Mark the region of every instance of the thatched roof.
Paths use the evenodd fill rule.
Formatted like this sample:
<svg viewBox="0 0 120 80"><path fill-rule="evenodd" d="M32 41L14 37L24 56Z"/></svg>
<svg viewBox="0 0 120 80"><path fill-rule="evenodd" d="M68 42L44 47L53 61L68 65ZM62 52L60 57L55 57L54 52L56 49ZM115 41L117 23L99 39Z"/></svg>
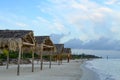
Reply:
<svg viewBox="0 0 120 80"><path fill-rule="evenodd" d="M49 36L35 36L36 42L39 44L43 44L41 43L49 45L53 45L52 41L51 41ZM47 42L48 42L48 43L47 44Z"/></svg>
<svg viewBox="0 0 120 80"><path fill-rule="evenodd" d="M0 38L21 38L25 36L27 34L33 31L29 30L0 30Z"/></svg>
<svg viewBox="0 0 120 80"><path fill-rule="evenodd" d="M33 31L31 30L0 30L0 49L6 48L10 50L14 50L14 51L20 46L27 45L25 46L30 46L35 44L35 39L34 38Z"/></svg>
<svg viewBox="0 0 120 80"><path fill-rule="evenodd" d="M56 48L56 53L62 53L64 48L64 44L54 44Z"/></svg>
<svg viewBox="0 0 120 80"><path fill-rule="evenodd" d="M40 47L42 43L42 45L45 52L46 51L48 50L48 51L52 48L54 51L55 49L55 47L52 41L49 36L35 36L36 42L39 46ZM39 48L39 49L40 49L41 48Z"/></svg>
<svg viewBox="0 0 120 80"><path fill-rule="evenodd" d="M64 48L63 52L66 54L67 52L67 54L71 54L71 48Z"/></svg>

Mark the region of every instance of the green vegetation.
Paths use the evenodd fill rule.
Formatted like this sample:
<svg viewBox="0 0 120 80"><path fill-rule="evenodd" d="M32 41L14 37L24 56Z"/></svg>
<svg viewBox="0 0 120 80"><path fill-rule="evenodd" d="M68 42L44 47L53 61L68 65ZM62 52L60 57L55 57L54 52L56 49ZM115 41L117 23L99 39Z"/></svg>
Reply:
<svg viewBox="0 0 120 80"><path fill-rule="evenodd" d="M87 54L83 54L85 53L81 54L73 54L71 55L72 59L85 59L98 58L103 58L98 56Z"/></svg>
<svg viewBox="0 0 120 80"><path fill-rule="evenodd" d="M13 59L17 59L18 57L18 52L10 51L9 52L6 50L5 49L1 55L0 53L0 61L6 61L7 59L7 55L9 55L9 59L12 60ZM102 58L94 55L89 55L84 53L82 54L73 54L69 57L72 59L85 59L98 58ZM25 53L21 55L21 58L25 60L26 59L32 58L32 53ZM43 55L43 59L47 61L49 61L50 57L50 55ZM36 59L40 59L40 56L36 54L34 54L34 58ZM67 59L67 55L62 55L62 58L60 59L64 60ZM56 55L52 55L52 61L55 61L55 58L58 56Z"/></svg>
<svg viewBox="0 0 120 80"><path fill-rule="evenodd" d="M17 59L18 57L18 52L17 51L15 52L16 51L11 51L9 52L5 50L4 49L3 53L0 54L0 60L2 61L6 60L8 54L9 54L9 58L12 59ZM21 56L23 59L32 58L32 53L25 53L22 55ZM40 57L36 54L34 54L34 57L36 58Z"/></svg>

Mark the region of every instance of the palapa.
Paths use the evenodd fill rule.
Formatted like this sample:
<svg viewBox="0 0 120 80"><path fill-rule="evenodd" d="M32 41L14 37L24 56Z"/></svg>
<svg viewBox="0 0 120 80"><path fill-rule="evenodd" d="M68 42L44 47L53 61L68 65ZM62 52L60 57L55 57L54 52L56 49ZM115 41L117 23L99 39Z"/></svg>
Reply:
<svg viewBox="0 0 120 80"><path fill-rule="evenodd" d="M58 63L59 65L62 64L62 55L64 48L64 44L54 44L56 48L56 53L55 51L56 55L56 62L58 59Z"/></svg>
<svg viewBox="0 0 120 80"><path fill-rule="evenodd" d="M20 61L22 49L23 48L26 46L29 47L34 47L35 45L35 40L34 35L32 30L0 30L0 48L1 50L6 49L10 51L10 50L15 51L19 51L18 63L17 74L18 75L19 75ZM33 63L34 59L34 56L32 58L32 72L34 69L33 70L34 65ZM34 54L34 52L32 53Z"/></svg>
<svg viewBox="0 0 120 80"><path fill-rule="evenodd" d="M40 54L41 67L40 68L42 71L43 65L43 60L42 56L45 55L50 55L50 61L49 68L51 68L51 59L52 51L53 53L56 49L52 41L49 36L35 36L36 42L36 51L39 56ZM49 53L48 54L48 52L49 52Z"/></svg>
<svg viewBox="0 0 120 80"><path fill-rule="evenodd" d="M71 48L64 48L63 55L66 55L67 57L67 62L69 63L70 58L71 54Z"/></svg>

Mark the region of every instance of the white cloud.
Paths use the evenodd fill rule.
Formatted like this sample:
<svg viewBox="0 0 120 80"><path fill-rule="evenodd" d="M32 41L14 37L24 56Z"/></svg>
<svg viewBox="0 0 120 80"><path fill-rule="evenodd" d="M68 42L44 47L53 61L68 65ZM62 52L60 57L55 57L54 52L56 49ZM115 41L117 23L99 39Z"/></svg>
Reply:
<svg viewBox="0 0 120 80"><path fill-rule="evenodd" d="M119 35L120 37L120 27L116 25L116 26L111 27L111 29L110 29L113 35L112 38L116 40L120 40Z"/></svg>
<svg viewBox="0 0 120 80"><path fill-rule="evenodd" d="M108 0L104 3L110 5L114 4L119 0Z"/></svg>
<svg viewBox="0 0 120 80"><path fill-rule="evenodd" d="M44 32L44 30L47 31L45 30L50 31L47 33L57 33L55 32L62 33L66 33L67 32L65 26L56 18L52 19L54 20L51 19L50 21L47 19L40 16L36 17L36 19L32 21L32 25L33 25L43 30Z"/></svg>
<svg viewBox="0 0 120 80"><path fill-rule="evenodd" d="M111 31L114 33L118 33L120 31L120 27L116 26L112 27L111 26Z"/></svg>
<svg viewBox="0 0 120 80"><path fill-rule="evenodd" d="M90 17L91 18L90 21L91 19L93 23L99 22L97 23L105 21L104 20L105 15L101 13L96 13L98 12L91 14Z"/></svg>
<svg viewBox="0 0 120 80"><path fill-rule="evenodd" d="M88 10L86 6L82 4L75 2L73 3L72 3L71 7L75 9L84 10L82 11L87 11Z"/></svg>
<svg viewBox="0 0 120 80"><path fill-rule="evenodd" d="M108 13L112 13L114 11L110 8L106 7L100 7L99 9L98 7L98 12Z"/></svg>
<svg viewBox="0 0 120 80"><path fill-rule="evenodd" d="M103 36L107 36L109 29L111 29L112 26L111 23L113 20L112 20L116 15L119 11L114 10L110 5L110 7L96 2L95 1L87 0L69 0L71 1L65 0L48 0L53 4L49 6L47 6L41 7L45 9L45 10L48 15L52 16L53 21L50 21L50 28L54 30L56 30L60 32L62 31L63 32L67 31L67 32L71 31L73 37L71 38L76 38L75 34L77 34L77 37L82 37L82 39L86 41L86 40L97 39ZM114 0L110 1L110 0L106 2L113 3L117 1L118 0ZM96 27L100 28L101 30L96 31ZM102 28L106 29L102 33ZM48 7L49 9L47 12L47 10ZM116 17L115 22L116 20L118 21ZM57 21L54 21L55 20ZM117 23L118 25L118 22ZM77 32L74 32L75 31Z"/></svg>
<svg viewBox="0 0 120 80"><path fill-rule="evenodd" d="M74 27L72 28L71 29L75 28L73 29L78 29L78 32L84 32L81 30L86 29L87 32L92 33L91 31L95 31L94 30L94 29L91 24L92 23L87 23L89 27L90 24L91 26L90 28L93 29L93 30L89 30L89 29L83 27L87 27L86 22L89 22L87 21L94 23L98 22L102 23L104 20L106 16L105 12L106 13L108 13L112 11L110 8L104 7L94 2L92 2L88 0L86 0L78 2L76 0L72 0L68 2L67 0L66 1L64 0L64 4L65 2L67 7L61 7L63 6L63 2L57 1L57 4L59 3L59 5L56 5L53 7L51 8L53 8L53 12L56 11L60 12L58 13L53 14L53 16L57 16L60 20L61 15L63 17L62 19L66 22L72 26ZM58 26L58 29L62 30L61 26L60 29ZM68 12L63 12L63 11L67 11ZM89 34L85 34L86 36ZM86 37L85 37L86 39L88 38ZM59 15L56 15L57 14Z"/></svg>
<svg viewBox="0 0 120 80"><path fill-rule="evenodd" d="M18 22L14 25L21 27L28 27L30 25L20 22Z"/></svg>
<svg viewBox="0 0 120 80"><path fill-rule="evenodd" d="M15 14L10 13L6 13L4 14L0 14L0 20L5 27L5 28L10 29L27 29L27 28L31 26L27 24L30 24L28 23L29 19L28 19L24 16L19 15L19 16Z"/></svg>
<svg viewBox="0 0 120 80"><path fill-rule="evenodd" d="M64 30L64 25L61 24L57 22L56 22L52 24L54 25L52 26L56 26L53 28L55 28L60 31Z"/></svg>
<svg viewBox="0 0 120 80"><path fill-rule="evenodd" d="M42 17L38 16L37 18L39 22L40 21L42 23L48 23L50 22L46 19Z"/></svg>

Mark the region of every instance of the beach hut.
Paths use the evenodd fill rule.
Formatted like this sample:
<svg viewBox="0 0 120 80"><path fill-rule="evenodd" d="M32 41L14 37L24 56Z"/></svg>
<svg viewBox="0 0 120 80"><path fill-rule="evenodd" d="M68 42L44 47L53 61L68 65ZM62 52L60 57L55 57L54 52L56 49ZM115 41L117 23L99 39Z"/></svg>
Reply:
<svg viewBox="0 0 120 80"><path fill-rule="evenodd" d="M35 40L34 35L32 30L0 30L0 50L16 51L20 52L19 53L18 56L18 60L16 61L18 61L17 65L18 63L17 71L17 75L21 74L20 73L20 65L21 57L22 49L25 47L31 48L30 49L32 52L32 73L34 70L34 54ZM8 65L9 63L8 64L9 60L9 53L7 56L7 67L8 69Z"/></svg>
<svg viewBox="0 0 120 80"><path fill-rule="evenodd" d="M39 56L40 54L41 67L40 68L42 71L43 65L43 60L42 56L45 55L49 55L50 57L49 69L50 67L51 69L51 57L53 52L55 52L55 50L56 50L54 45L52 41L49 36L35 36L36 42L36 52Z"/></svg>
<svg viewBox="0 0 120 80"><path fill-rule="evenodd" d="M64 55L67 56L67 62L69 63L70 58L71 54L71 48L64 48L63 55L64 57Z"/></svg>
<svg viewBox="0 0 120 80"><path fill-rule="evenodd" d="M64 44L54 44L56 48L56 53L55 51L56 55L56 62L57 60L59 65L62 64L62 55L64 48Z"/></svg>

